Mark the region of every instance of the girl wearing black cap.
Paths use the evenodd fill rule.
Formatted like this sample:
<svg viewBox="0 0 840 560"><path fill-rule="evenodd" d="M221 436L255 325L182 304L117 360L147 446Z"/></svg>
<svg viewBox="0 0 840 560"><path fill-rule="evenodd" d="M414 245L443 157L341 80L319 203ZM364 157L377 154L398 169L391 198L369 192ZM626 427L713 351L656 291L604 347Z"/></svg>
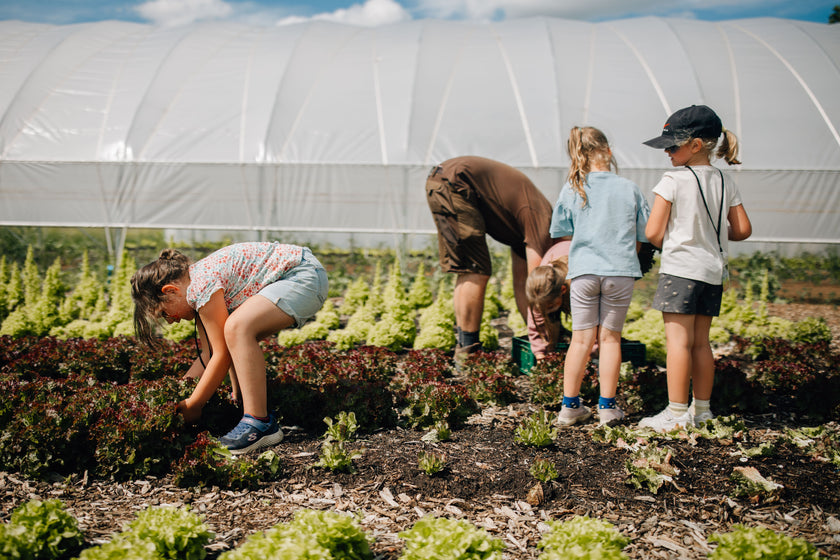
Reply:
<svg viewBox="0 0 840 560"><path fill-rule="evenodd" d="M733 133L723 128L720 118L709 107L692 105L671 115L660 136L643 143L652 147L664 149L676 169L665 173L653 190L656 198L644 232L650 242L662 248L659 283L653 302L653 308L662 311L665 327L667 356L666 360L669 406L657 415L641 419L639 426L664 431L700 424L713 417L709 407L714 377L714 360L709 339L712 317L719 315L723 286L728 277L728 240L739 241L751 236L752 227L741 200L737 187L729 176L710 164L713 155L723 158L728 164L739 164L737 139ZM690 384L694 398L691 410L688 405Z"/></svg>

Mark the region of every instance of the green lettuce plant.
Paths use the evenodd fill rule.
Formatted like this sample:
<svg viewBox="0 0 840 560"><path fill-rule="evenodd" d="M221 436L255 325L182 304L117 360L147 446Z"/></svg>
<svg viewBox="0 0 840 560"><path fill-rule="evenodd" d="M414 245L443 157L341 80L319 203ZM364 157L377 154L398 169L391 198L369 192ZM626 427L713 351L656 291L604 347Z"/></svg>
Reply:
<svg viewBox="0 0 840 560"><path fill-rule="evenodd" d="M362 456L362 453L357 451L352 452L347 449L344 441L326 441L322 444L318 462L314 466L327 468L333 471L342 472L354 472L353 460Z"/></svg>
<svg viewBox="0 0 840 560"><path fill-rule="evenodd" d="M659 365L665 366L666 349L666 345L663 321L661 312L653 309L648 309L641 317L634 321L629 321L625 323L622 335L628 339L637 341L646 345L646 359Z"/></svg>
<svg viewBox="0 0 840 560"><path fill-rule="evenodd" d="M631 457L626 461L625 466L628 477L626 483L638 489L645 488L655 495L665 483L671 483L675 485L674 477L680 473L679 469L671 464L672 451L666 447L659 447L655 445L643 445L632 451Z"/></svg>
<svg viewBox="0 0 840 560"><path fill-rule="evenodd" d="M420 469L428 475L432 476L442 471L446 465L446 461L444 455L431 452L421 451L418 456L418 465Z"/></svg>
<svg viewBox="0 0 840 560"><path fill-rule="evenodd" d="M286 329L277 334L276 338L277 342L280 346L291 346L298 345L310 340L325 340L331 331L339 328L340 322L340 317L332 300L327 299L316 315L313 321L306 324L302 327L298 329Z"/></svg>
<svg viewBox="0 0 840 560"><path fill-rule="evenodd" d="M451 430L448 423L442 420L435 422L434 426L420 439L427 442L432 443L447 441L451 438Z"/></svg>
<svg viewBox="0 0 840 560"><path fill-rule="evenodd" d="M188 507L178 508L169 506L150 507L136 515L136 519L130 523L120 537L133 542L150 542L154 544L159 557L183 560L202 560L207 554L204 546L210 542L214 535L203 522L203 517L190 511Z"/></svg>
<svg viewBox="0 0 840 560"><path fill-rule="evenodd" d="M363 276L359 276L349 285L343 296L342 302L338 309L339 315L352 315L359 308L364 305L369 295L370 289L366 280Z"/></svg>
<svg viewBox="0 0 840 560"><path fill-rule="evenodd" d="M769 501L773 501L783 486L762 476L756 468L751 466L745 467L735 467L730 477L736 484L733 495L740 498L748 498L756 502L762 500Z"/></svg>
<svg viewBox="0 0 840 560"><path fill-rule="evenodd" d="M354 518L348 515L335 512L303 509L296 512L292 521L276 525L266 531L252 535L241 545L235 549L221 554L218 560L328 560L332 559L361 560L371 560L373 555L370 549L370 539Z"/></svg>
<svg viewBox="0 0 840 560"><path fill-rule="evenodd" d="M454 329L455 321L454 310L451 299L452 295L445 287L445 282L441 280L437 297L432 304L423 309L419 314L418 333L414 340L414 349L434 348L444 350L450 350L456 343Z"/></svg>
<svg viewBox="0 0 840 560"><path fill-rule="evenodd" d="M538 447L545 447L553 444L558 433L557 429L553 427L547 411L541 409L536 411L529 417L524 420L516 429L514 439L516 442L522 445Z"/></svg>
<svg viewBox="0 0 840 560"><path fill-rule="evenodd" d="M7 524L0 525L0 558L14 560L48 560L64 558L78 550L83 545L83 536L74 517L66 511L62 502L56 499L43 501L31 500L15 508Z"/></svg>
<svg viewBox="0 0 840 560"><path fill-rule="evenodd" d="M537 546L543 551L539 556L539 560L621 560L629 557L621 551L629 544L631 539L620 534L612 524L598 519L592 519L587 516L576 516L566 521L552 521L548 523L550 530L544 534Z"/></svg>
<svg viewBox="0 0 840 560"><path fill-rule="evenodd" d="M137 514L135 520L130 523L108 543L86 549L80 555L79 560L159 560L163 559L194 560L203 560L207 554L205 547L212 539L214 535L203 522L203 517L193 513L186 507L159 506L149 508Z"/></svg>
<svg viewBox="0 0 840 560"><path fill-rule="evenodd" d="M133 542L129 540L121 539L115 539L104 544L83 550L78 560L159 560L161 559L153 542Z"/></svg>
<svg viewBox="0 0 840 560"><path fill-rule="evenodd" d="M416 522L410 529L401 532L397 535L406 542L399 560L426 560L435 559L458 560L501 560L504 545L501 540L493 537L486 531L477 527L468 521L434 517L427 515Z"/></svg>
<svg viewBox="0 0 840 560"><path fill-rule="evenodd" d="M707 557L711 560L758 560L771 558L775 560L818 560L820 555L815 546L803 539L790 537L767 528L753 527L737 524L727 533L716 533L709 536L708 541L719 543L716 549Z"/></svg>
<svg viewBox="0 0 840 560"><path fill-rule="evenodd" d="M557 472L556 465L551 460L545 459L536 459L529 469L530 474L539 481L545 483L558 478L560 474Z"/></svg>
<svg viewBox="0 0 840 560"><path fill-rule="evenodd" d="M338 442L352 441L359 426L356 420L356 416L354 412L348 413L342 410L334 420L328 417L324 417L324 421L327 425L327 430L323 437L329 441L340 441Z"/></svg>
<svg viewBox="0 0 840 560"><path fill-rule="evenodd" d="M835 423L813 427L804 427L795 429L789 428L785 429L782 439L791 443L804 450L811 456L825 460L840 468L840 427Z"/></svg>
<svg viewBox="0 0 840 560"><path fill-rule="evenodd" d="M412 308L417 309L428 307L434 300L429 281L425 273L425 266L423 262L420 262L416 273L407 295L408 301Z"/></svg>

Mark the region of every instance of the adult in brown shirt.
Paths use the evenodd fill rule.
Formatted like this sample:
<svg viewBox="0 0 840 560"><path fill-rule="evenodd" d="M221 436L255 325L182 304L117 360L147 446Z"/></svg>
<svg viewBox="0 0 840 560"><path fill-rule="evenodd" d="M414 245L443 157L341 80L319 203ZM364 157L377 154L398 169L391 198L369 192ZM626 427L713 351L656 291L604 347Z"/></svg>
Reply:
<svg viewBox="0 0 840 560"><path fill-rule="evenodd" d="M524 319L527 315L527 301L524 288L526 279L531 270L539 265L543 255L554 242L549 235L552 207L548 200L525 174L501 162L474 156L462 156L445 161L431 170L426 182L427 200L438 231L440 265L443 271L458 274L454 292L454 305L457 339L456 356L480 350L479 332L487 283L492 273L492 265L486 235L511 248L514 290L517 306Z"/></svg>

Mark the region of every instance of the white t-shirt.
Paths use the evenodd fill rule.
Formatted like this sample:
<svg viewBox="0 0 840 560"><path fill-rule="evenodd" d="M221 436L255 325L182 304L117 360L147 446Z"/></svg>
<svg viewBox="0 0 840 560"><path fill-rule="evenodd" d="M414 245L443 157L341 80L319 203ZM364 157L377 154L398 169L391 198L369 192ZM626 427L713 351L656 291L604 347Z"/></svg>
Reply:
<svg viewBox="0 0 840 560"><path fill-rule="evenodd" d="M662 254L659 272L716 285L722 284L724 268L728 259L728 226L727 217L730 207L742 204L738 189L728 174L724 174L724 200L721 206L721 173L714 166L695 166L690 169L685 167L666 172L652 191L671 203L670 214L662 245ZM701 192L701 188L705 201L705 206ZM718 226L720 246L718 244Z"/></svg>

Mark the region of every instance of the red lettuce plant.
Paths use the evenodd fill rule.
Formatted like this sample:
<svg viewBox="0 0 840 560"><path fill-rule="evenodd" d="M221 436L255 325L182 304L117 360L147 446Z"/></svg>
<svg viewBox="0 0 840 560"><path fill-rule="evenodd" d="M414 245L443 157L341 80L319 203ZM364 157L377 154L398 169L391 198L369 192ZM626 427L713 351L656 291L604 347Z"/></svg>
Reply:
<svg viewBox="0 0 840 560"><path fill-rule="evenodd" d="M175 412L174 406L181 394L179 381L171 378L153 382L146 381L116 387L104 395L110 405L103 408L90 430L90 437L94 447L95 466L94 471L97 475L122 480L141 478L148 475L161 475L167 472L172 461L182 455L188 440L183 430L183 417Z"/></svg>
<svg viewBox="0 0 840 560"><path fill-rule="evenodd" d="M234 489L257 489L261 483L277 479L282 473L280 462L276 454L270 451L265 452L256 457L243 456L235 458L215 439L206 432L200 432L193 443L187 446L182 457L171 464L175 484L181 487L203 487L216 486Z"/></svg>
<svg viewBox="0 0 840 560"><path fill-rule="evenodd" d="M409 386L401 397L401 402L405 405L401 413L411 427L421 429L433 426L438 422L444 421L454 428L462 424L467 417L479 411L477 403L469 395L465 386L442 381L417 382Z"/></svg>
<svg viewBox="0 0 840 560"><path fill-rule="evenodd" d="M836 417L840 411L840 355L833 353L827 341L804 343L775 338L762 340L756 343L761 348L755 363L755 378L758 383L784 401L784 405L819 420Z"/></svg>
<svg viewBox="0 0 840 560"><path fill-rule="evenodd" d="M475 400L481 402L494 403L501 406L507 405L517 400L516 387L513 378L519 374L518 367L512 360L509 353L501 351L488 352L480 351L468 356L463 363L463 373L468 379L467 385L469 394Z"/></svg>
<svg viewBox="0 0 840 560"><path fill-rule="evenodd" d="M392 426L396 420L389 383L396 369L396 355L385 349L373 347L362 347L341 352L334 352L332 343L322 342L314 342L292 347L280 347L267 344L268 384L270 404L281 413L285 421L297 424L310 429L317 429L325 416L334 416L342 411L355 413L362 430L371 430L381 426Z"/></svg>

